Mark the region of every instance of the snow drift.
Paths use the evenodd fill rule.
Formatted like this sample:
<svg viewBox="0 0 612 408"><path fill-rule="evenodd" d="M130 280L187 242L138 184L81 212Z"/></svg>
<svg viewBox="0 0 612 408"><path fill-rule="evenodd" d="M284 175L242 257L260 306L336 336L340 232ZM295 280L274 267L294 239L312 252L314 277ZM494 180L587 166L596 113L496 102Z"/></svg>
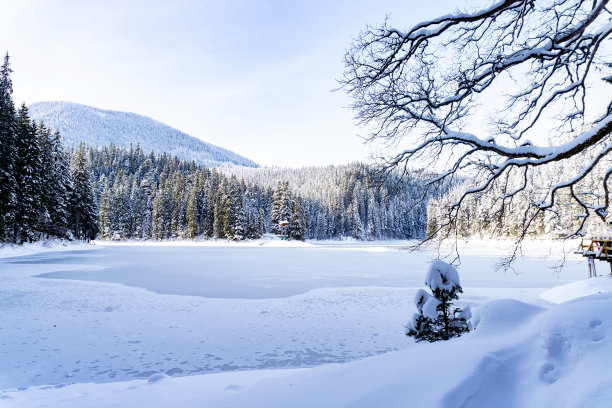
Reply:
<svg viewBox="0 0 612 408"><path fill-rule="evenodd" d="M76 384L60 388L44 387L7 391L0 395L4 407L58 406L65 407L119 407L146 406L151 408L172 406L193 407L398 407L414 406L435 407L608 407L612 398L612 380L608 373L612 361L612 315L608 312L612 307L612 294L605 293L575 300L545 309L515 300L505 299L487 302L474 310L475 331L460 338L445 342L410 344L407 349L349 363L324 365L310 369L236 372L178 378L167 378L100 384Z"/></svg>

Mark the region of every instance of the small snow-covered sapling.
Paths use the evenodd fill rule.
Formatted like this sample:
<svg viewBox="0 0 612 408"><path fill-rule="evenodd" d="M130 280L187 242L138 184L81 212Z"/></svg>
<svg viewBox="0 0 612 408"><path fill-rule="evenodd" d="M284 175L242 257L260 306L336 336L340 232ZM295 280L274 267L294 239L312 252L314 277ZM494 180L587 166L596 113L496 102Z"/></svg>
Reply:
<svg viewBox="0 0 612 408"><path fill-rule="evenodd" d="M415 304L419 313L415 313L406 327L406 336L414 337L417 342L424 341L433 342L458 337L472 329L470 321L471 313L469 306L462 308L453 308L453 303L463 291L460 285L458 272L453 266L443 261L438 260L431 264L426 277L425 283L430 289L432 294L421 288L415 296Z"/></svg>

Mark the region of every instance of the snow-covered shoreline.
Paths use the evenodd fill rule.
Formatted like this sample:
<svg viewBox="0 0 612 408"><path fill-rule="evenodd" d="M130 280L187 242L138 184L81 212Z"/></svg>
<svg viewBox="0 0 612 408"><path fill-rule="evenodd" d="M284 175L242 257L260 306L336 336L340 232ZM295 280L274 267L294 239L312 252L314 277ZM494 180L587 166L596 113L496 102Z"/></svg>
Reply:
<svg viewBox="0 0 612 408"><path fill-rule="evenodd" d="M173 246L230 247L305 247L361 249L365 248L392 249L398 249L413 251L419 240L387 240L367 241L350 239L336 240L321 240L287 241L270 236L261 239L238 241L222 239L175 239L153 240L93 240L93 244L103 246ZM442 256L454 254L455 249L459 249L459 254L487 254L501 257L510 255L514 251L516 244L515 240L505 239L468 239L455 242L446 242L438 247L437 243L431 242L421 246L420 250L435 252L439 249ZM546 257L559 260L568 259L577 259L581 257L573 253L578 246L580 240L525 239L522 244L517 255L529 257Z"/></svg>
<svg viewBox="0 0 612 408"><path fill-rule="evenodd" d="M96 248L96 242L87 243L83 241L72 241L56 239L52 240L46 240L30 243L24 243L20 245L7 243L0 244L0 259L5 258L23 256L46 252L70 251L77 250L90 250Z"/></svg>

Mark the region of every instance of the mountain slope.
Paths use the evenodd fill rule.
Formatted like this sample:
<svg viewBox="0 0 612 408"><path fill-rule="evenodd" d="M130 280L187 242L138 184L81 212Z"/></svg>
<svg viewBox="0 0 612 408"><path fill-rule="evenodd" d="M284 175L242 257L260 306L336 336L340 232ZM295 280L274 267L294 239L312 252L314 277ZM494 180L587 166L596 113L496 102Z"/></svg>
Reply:
<svg viewBox="0 0 612 408"><path fill-rule="evenodd" d="M118 146L128 147L132 144L139 144L145 152L154 151L160 154L165 152L183 159L192 160L200 164L211 166L226 165L230 164L251 167L257 167L256 163L235 153L203 141L155 120L138 114L116 111L104 110L89 106L66 102L38 102L28 106L31 118L38 122L42 121L51 129L59 129L63 140L66 145L75 145L81 142L91 146L105 146L112 143Z"/></svg>

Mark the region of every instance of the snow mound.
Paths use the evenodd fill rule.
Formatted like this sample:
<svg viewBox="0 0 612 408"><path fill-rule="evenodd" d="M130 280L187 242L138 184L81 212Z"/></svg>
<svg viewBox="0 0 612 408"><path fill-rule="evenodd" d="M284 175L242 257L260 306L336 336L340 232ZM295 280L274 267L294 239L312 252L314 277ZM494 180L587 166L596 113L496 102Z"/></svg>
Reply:
<svg viewBox="0 0 612 408"><path fill-rule="evenodd" d="M554 307L546 311L513 301L494 301L478 309L482 317L481 327L474 333L486 334L487 343L496 343L493 348L483 350L477 358L478 363L471 373L443 397L441 406L482 407L494 406L499 407L608 407L612 398L611 381L608 373L612 358L612 345L604 340L612 336L612 317L607 311L612 305L612 295L601 295ZM496 320L495 326L487 325L488 333L482 333L484 322Z"/></svg>
<svg viewBox="0 0 612 408"><path fill-rule="evenodd" d="M459 275L456 269L452 266L441 260L437 260L431 264L426 277L425 284L433 290L440 289L449 291L460 284L459 279Z"/></svg>
<svg viewBox="0 0 612 408"><path fill-rule="evenodd" d="M606 275L604 276L600 276L555 287L540 294L540 297L550 302L558 304L571 300L591 295L606 293L612 293L612 275Z"/></svg>
<svg viewBox="0 0 612 408"><path fill-rule="evenodd" d="M542 308L512 299L501 299L488 302L475 309L472 319L472 324L476 330L475 335L479 336L485 334L489 335L502 334L503 336L505 330L512 329L523 324L535 316L544 311Z"/></svg>

